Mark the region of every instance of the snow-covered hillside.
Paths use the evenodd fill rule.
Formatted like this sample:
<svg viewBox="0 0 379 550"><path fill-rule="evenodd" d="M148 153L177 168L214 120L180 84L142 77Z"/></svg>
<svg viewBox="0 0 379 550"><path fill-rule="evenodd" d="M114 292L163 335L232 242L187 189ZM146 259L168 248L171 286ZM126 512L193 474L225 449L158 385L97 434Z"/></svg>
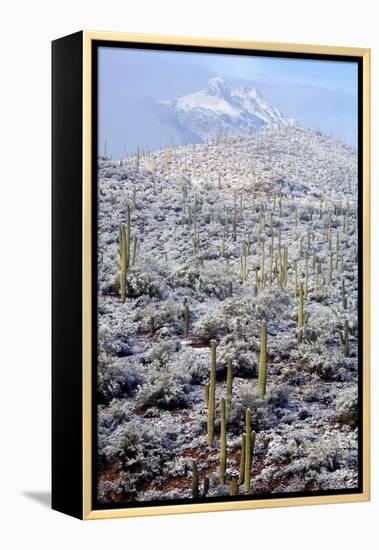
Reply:
<svg viewBox="0 0 379 550"><path fill-rule="evenodd" d="M220 136L205 143L151 152L141 151L120 161L98 160L98 498L103 504L156 500L266 494L356 488L358 483L357 386L358 369L357 272L357 152L318 133L281 125L238 136ZM249 413L254 434L250 441Z"/></svg>
<svg viewBox="0 0 379 550"><path fill-rule="evenodd" d="M293 125L293 120L284 117L277 108L269 104L255 88L238 88L230 90L223 79L218 76L209 80L207 88L192 94L180 97L176 99L159 102L157 111L178 133L182 129L182 142L189 141L196 141L201 142L223 133L229 134L246 133L265 127L280 127Z"/></svg>

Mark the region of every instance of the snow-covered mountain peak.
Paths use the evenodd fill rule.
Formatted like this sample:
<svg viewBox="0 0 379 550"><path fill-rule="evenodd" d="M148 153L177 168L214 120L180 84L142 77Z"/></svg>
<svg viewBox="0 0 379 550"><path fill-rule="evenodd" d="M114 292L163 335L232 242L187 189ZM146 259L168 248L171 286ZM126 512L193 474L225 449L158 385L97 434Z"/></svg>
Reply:
<svg viewBox="0 0 379 550"><path fill-rule="evenodd" d="M258 90L252 87L242 87L230 89L222 77L214 77L209 80L205 88L197 92L171 100L159 102L160 109L159 116L164 118L164 122L172 127L178 141L204 141L222 133L227 134L248 133L264 127L293 126L293 121L285 117L279 110L264 99Z"/></svg>
<svg viewBox="0 0 379 550"><path fill-rule="evenodd" d="M207 94L212 95L222 98L229 99L230 97L230 91L227 86L224 79L220 77L214 77L209 80L207 84Z"/></svg>

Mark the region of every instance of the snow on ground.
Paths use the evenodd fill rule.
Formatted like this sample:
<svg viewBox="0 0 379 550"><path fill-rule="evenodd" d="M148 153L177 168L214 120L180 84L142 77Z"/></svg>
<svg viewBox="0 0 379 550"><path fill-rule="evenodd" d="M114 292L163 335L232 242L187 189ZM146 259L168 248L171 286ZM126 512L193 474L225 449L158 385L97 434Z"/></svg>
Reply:
<svg viewBox="0 0 379 550"><path fill-rule="evenodd" d="M298 128L280 128L232 137L220 137L207 143L138 154L118 162L99 158L98 173L98 498L103 504L190 497L192 493L192 460L197 462L201 497L205 480L207 497L229 495L231 476L238 475L246 407L251 408L256 440L252 465L251 495L356 488L358 467L357 404L357 159L355 151L321 134ZM220 399L225 396L226 363L231 356L234 376L231 410L227 419L227 484L220 485ZM121 304L119 289L119 223L126 224L128 204L131 210L131 249L136 242L135 266L130 266L126 277L127 299ZM204 394L210 371L210 340L217 341L215 441L211 447L207 441L207 410ZM264 398L256 391L262 320L267 321L267 391ZM305 287L308 264L308 287L304 302L304 325L302 342L297 336L300 283ZM280 284L279 268L288 249L287 275ZM190 314L189 335L185 337L184 304L187 300ZM344 321L348 321L348 349L344 346Z"/></svg>

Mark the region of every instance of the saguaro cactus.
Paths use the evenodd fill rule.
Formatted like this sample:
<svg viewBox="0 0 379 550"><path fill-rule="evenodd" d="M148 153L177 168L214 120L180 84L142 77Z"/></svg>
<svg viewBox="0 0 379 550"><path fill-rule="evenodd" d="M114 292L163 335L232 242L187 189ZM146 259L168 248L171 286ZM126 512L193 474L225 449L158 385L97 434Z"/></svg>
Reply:
<svg viewBox="0 0 379 550"><path fill-rule="evenodd" d="M230 299L233 295L233 285L231 280L229 280L227 286L227 294Z"/></svg>
<svg viewBox="0 0 379 550"><path fill-rule="evenodd" d="M209 384L206 384L204 388L204 398L206 406L208 407L209 399Z"/></svg>
<svg viewBox="0 0 379 550"><path fill-rule="evenodd" d="M266 383L267 365L266 367L267 359L267 325L265 320L262 321L261 333L260 356L259 367L258 388L260 395L264 396L266 392Z"/></svg>
<svg viewBox="0 0 379 550"><path fill-rule="evenodd" d="M345 289L345 279L343 279L342 282L342 303L343 309L347 309L347 301Z"/></svg>
<svg viewBox="0 0 379 550"><path fill-rule="evenodd" d="M223 486L225 484L226 468L226 455L227 451L226 432L226 405L225 400L223 397L221 400L221 423L220 446L220 482Z"/></svg>
<svg viewBox="0 0 379 550"><path fill-rule="evenodd" d="M238 483L237 476L233 476L231 480L229 491L229 495L232 496L237 496L239 493Z"/></svg>
<svg viewBox="0 0 379 550"><path fill-rule="evenodd" d="M240 465L239 478L238 480L240 486L244 481L245 467L246 444L246 434L242 434L241 445Z"/></svg>
<svg viewBox="0 0 379 550"><path fill-rule="evenodd" d="M187 299L185 299L184 304L184 332L185 338L187 338L189 333L189 328L190 314L189 307Z"/></svg>
<svg viewBox="0 0 379 550"><path fill-rule="evenodd" d="M198 476L197 465L196 460L192 460L192 497L194 498L198 498L199 494L198 483Z"/></svg>
<svg viewBox="0 0 379 550"><path fill-rule="evenodd" d="M251 436L252 432L251 427L251 410L247 407L245 418L246 426L245 430L246 430L245 463L244 480L244 490L246 494L250 492L250 484L251 462Z"/></svg>
<svg viewBox="0 0 379 550"><path fill-rule="evenodd" d="M297 297L298 285L298 280L297 265L297 261L295 261L294 264L294 299L298 298Z"/></svg>
<svg viewBox="0 0 379 550"><path fill-rule="evenodd" d="M223 234L221 244L220 255L223 259L225 256L225 227L223 230Z"/></svg>
<svg viewBox="0 0 379 550"><path fill-rule="evenodd" d="M135 267L136 263L137 249L137 245L138 239L137 241L137 236L134 236L133 243L132 258L131 263L132 267Z"/></svg>
<svg viewBox="0 0 379 550"><path fill-rule="evenodd" d="M260 283L261 288L265 288L266 277L265 272L265 249L264 242L262 242L262 249L261 264Z"/></svg>
<svg viewBox="0 0 379 550"><path fill-rule="evenodd" d="M228 415L230 413L232 396L233 373L232 370L232 361L231 357L228 357L227 364L227 369L226 390L226 411Z"/></svg>
<svg viewBox="0 0 379 550"><path fill-rule="evenodd" d="M349 357L349 324L347 318L344 323L344 330L342 334L341 332L341 340L343 345L344 353L345 357Z"/></svg>
<svg viewBox="0 0 379 550"><path fill-rule="evenodd" d="M119 274L120 280L120 293L121 303L124 303L126 299L126 284L127 262L127 242L125 226L124 224L120 224L119 240L120 238L119 247L119 262L120 276Z"/></svg>
<svg viewBox="0 0 379 550"><path fill-rule="evenodd" d="M303 283L300 283L299 299L298 314L298 341L300 342L302 341L303 327Z"/></svg>
<svg viewBox="0 0 379 550"><path fill-rule="evenodd" d="M215 408L215 394L216 372L216 342L213 340L211 343L211 358L210 371L209 388L208 411L208 444L212 445L214 437L214 430Z"/></svg>
<svg viewBox="0 0 379 550"><path fill-rule="evenodd" d="M333 280L333 255L331 251L329 259L329 284L331 284Z"/></svg>
<svg viewBox="0 0 379 550"><path fill-rule="evenodd" d="M131 213L130 206L128 203L127 208L127 219L126 246L126 267L128 270L130 263L130 251L131 245L130 247L131 235Z"/></svg>

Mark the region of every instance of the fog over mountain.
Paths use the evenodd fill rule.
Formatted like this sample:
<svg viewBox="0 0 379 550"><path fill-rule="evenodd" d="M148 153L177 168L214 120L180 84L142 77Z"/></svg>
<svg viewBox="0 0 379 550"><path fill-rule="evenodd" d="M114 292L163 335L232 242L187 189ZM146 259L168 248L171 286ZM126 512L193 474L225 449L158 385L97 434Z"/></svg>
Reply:
<svg viewBox="0 0 379 550"><path fill-rule="evenodd" d="M191 94L179 97L173 100L167 100L155 102L154 109L161 122L171 128L173 138L176 143L201 142L221 134L249 133L265 127L269 128L294 125L294 121L285 117L279 110L264 99L257 89L250 87L241 87L230 89L222 77L214 77L208 81L206 88Z"/></svg>
<svg viewBox="0 0 379 550"><path fill-rule="evenodd" d="M301 127L319 130L338 139L349 145L356 146L357 132L357 93L355 89L356 75L352 64L307 62L296 60L277 60L275 67L272 60L245 58L243 67L239 56L196 55L187 53L108 49L102 48L99 61L99 152L103 151L105 139L113 158L120 158L126 152L135 152L138 148L156 150L171 144L200 143L214 131L209 127L216 124L215 133L221 130L231 133L242 130L248 132L270 123L270 108L275 117L293 119ZM196 102L205 100L218 106L215 110L204 104L200 109ZM264 102L263 109L258 108L259 100Z"/></svg>

